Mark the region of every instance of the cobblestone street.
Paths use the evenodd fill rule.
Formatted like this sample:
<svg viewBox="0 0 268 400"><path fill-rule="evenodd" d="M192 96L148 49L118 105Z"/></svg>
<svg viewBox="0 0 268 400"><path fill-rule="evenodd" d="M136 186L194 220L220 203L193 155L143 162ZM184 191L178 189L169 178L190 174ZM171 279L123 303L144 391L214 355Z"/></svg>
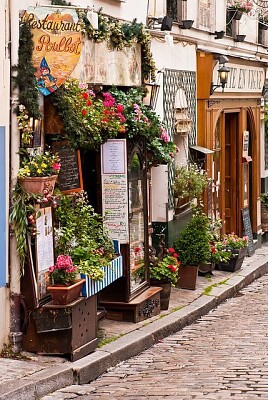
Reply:
<svg viewBox="0 0 268 400"><path fill-rule="evenodd" d="M189 400L193 399L220 400L235 399L239 400L268 399L268 359L267 355L268 343L268 275L259 279L243 290L235 297L227 301L210 313L176 334L165 339L150 349L110 370L95 381L86 385L68 387L46 396L41 400L51 400L70 399L89 400L93 399L110 400L122 399L127 400L148 399Z"/></svg>

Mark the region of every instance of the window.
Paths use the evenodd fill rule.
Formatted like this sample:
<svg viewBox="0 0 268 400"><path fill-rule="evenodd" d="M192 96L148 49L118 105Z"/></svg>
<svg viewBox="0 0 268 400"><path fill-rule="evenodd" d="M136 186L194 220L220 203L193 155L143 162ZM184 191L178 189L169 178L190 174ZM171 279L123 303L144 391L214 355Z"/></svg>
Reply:
<svg viewBox="0 0 268 400"><path fill-rule="evenodd" d="M173 20L174 21L180 21L186 19L187 11L187 4L185 0L167 0L167 15L171 17Z"/></svg>
<svg viewBox="0 0 268 400"><path fill-rule="evenodd" d="M226 11L226 35L228 36L235 37L237 32L237 20L234 19L233 11L228 9Z"/></svg>

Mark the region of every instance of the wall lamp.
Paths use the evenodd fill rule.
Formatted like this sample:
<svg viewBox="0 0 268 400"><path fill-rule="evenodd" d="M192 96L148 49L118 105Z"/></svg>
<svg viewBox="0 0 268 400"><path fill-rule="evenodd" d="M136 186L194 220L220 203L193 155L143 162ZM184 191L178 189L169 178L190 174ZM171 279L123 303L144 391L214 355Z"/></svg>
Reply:
<svg viewBox="0 0 268 400"><path fill-rule="evenodd" d="M228 79L228 74L230 71L230 69L225 66L225 62L226 63L230 60L225 56L221 55L219 58L219 61L220 67L218 70L220 84L213 84L213 81L211 82L210 95L212 95L216 88L222 87L221 88L223 93Z"/></svg>
<svg viewBox="0 0 268 400"><path fill-rule="evenodd" d="M162 31L171 31L172 29L173 21L171 17L167 16L163 17L162 19L162 17L158 18L159 17L148 17L147 21L147 25L149 29L159 29Z"/></svg>
<svg viewBox="0 0 268 400"><path fill-rule="evenodd" d="M158 97L160 86L160 85L156 83L151 83L147 82L144 84L145 88L145 97L143 97L143 103L144 105L149 107L153 110L155 109Z"/></svg>

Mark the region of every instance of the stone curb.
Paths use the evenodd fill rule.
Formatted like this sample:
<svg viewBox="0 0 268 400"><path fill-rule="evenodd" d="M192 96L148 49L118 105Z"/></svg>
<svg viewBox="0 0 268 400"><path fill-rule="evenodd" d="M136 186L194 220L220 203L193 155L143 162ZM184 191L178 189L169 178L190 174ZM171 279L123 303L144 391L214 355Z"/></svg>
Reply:
<svg viewBox="0 0 268 400"><path fill-rule="evenodd" d="M256 260L251 263L226 280L224 284L213 287L209 295L202 294L200 297L181 309L165 316L121 337L115 341L106 345L83 358L77 361L73 362L71 366L57 366L32 374L30 378L24 378L17 381L12 381L4 385L0 389L0 400L35 400L54 391L73 384L85 384L92 381L104 373L111 367L136 355L149 348L164 338L180 330L196 321L196 320L239 292L240 290L268 272L268 256L264 254L262 259Z"/></svg>

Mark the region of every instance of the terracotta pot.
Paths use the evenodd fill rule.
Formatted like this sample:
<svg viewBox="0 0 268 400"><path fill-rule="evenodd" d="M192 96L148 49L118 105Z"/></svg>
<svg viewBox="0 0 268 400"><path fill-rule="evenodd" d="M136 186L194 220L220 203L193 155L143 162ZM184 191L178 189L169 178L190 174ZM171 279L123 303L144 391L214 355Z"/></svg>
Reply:
<svg viewBox="0 0 268 400"><path fill-rule="evenodd" d="M48 194L53 194L54 188L58 175L51 175L53 176L39 177L28 177L18 178L19 184L23 187L26 192L36 194L44 194L44 190L48 190Z"/></svg>
<svg viewBox="0 0 268 400"><path fill-rule="evenodd" d="M150 279L150 285L156 287L161 287L162 289L162 291L160 293L160 306L161 310L168 310L169 306L170 297L171 293L171 279L163 280Z"/></svg>
<svg viewBox="0 0 268 400"><path fill-rule="evenodd" d="M79 298L82 287L85 281L85 279L81 279L77 281L72 285L67 286L61 285L54 285L56 284L47 287L47 289L50 293L52 297L53 303L57 305L65 305Z"/></svg>
<svg viewBox="0 0 268 400"><path fill-rule="evenodd" d="M196 285L198 273L198 265L180 265L179 267L178 280L176 286L177 287L185 289L194 290L196 289Z"/></svg>

